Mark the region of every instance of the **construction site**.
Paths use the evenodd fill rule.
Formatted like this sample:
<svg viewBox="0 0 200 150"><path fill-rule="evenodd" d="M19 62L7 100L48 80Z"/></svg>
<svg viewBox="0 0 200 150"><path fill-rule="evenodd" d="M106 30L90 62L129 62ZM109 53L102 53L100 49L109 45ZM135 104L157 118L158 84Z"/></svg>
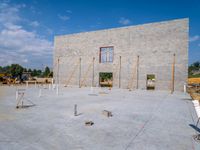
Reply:
<svg viewBox="0 0 200 150"><path fill-rule="evenodd" d="M45 150L43 149L56 150L161 150L200 150L200 107L199 103L200 99L200 79L192 79L188 80L188 43L189 21L187 18L162 22L96 31L75 34L56 36L54 41L53 72L53 78L38 79L33 81L28 80L22 84L13 84L0 86L0 149Z"/></svg>

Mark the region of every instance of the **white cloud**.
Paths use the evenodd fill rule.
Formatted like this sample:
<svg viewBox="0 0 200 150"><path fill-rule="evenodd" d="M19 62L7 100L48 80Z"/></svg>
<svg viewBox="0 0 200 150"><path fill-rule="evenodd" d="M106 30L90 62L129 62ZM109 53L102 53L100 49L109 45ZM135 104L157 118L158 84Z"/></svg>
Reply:
<svg viewBox="0 0 200 150"><path fill-rule="evenodd" d="M52 52L53 46L52 42L49 41L43 38L35 32L26 30L22 25L20 25L21 18L19 15L20 9L24 8L26 6L24 5L14 5L10 6L9 4L4 2L0 4L0 54L1 52L0 59L0 64L1 66L8 65L12 63L18 63L22 65L26 64L30 62L30 64L34 63L33 60L39 60L42 62L37 62L35 63L40 63L42 64L44 60L44 56L45 58L49 57L47 56L52 57ZM31 25L35 26L39 25L38 21L34 21Z"/></svg>
<svg viewBox="0 0 200 150"><path fill-rule="evenodd" d="M58 14L59 19L64 20L62 21L66 21L70 19L70 17L65 15L62 15Z"/></svg>
<svg viewBox="0 0 200 150"><path fill-rule="evenodd" d="M122 17L121 17L118 22L123 25L127 25L131 23L130 19L129 19Z"/></svg>
<svg viewBox="0 0 200 150"><path fill-rule="evenodd" d="M73 12L70 10L66 10L66 12L71 14Z"/></svg>
<svg viewBox="0 0 200 150"><path fill-rule="evenodd" d="M4 2L0 4L0 23L4 25L6 23L14 23L20 20L22 19L18 16L19 8L20 8L19 5L15 6L16 7L11 7L6 3Z"/></svg>
<svg viewBox="0 0 200 150"><path fill-rule="evenodd" d="M34 27L38 27L40 25L38 21L32 21L34 22L30 22L30 25Z"/></svg>
<svg viewBox="0 0 200 150"><path fill-rule="evenodd" d="M199 38L199 35L196 35L189 38L190 43L191 42L193 42L199 40L200 36Z"/></svg>

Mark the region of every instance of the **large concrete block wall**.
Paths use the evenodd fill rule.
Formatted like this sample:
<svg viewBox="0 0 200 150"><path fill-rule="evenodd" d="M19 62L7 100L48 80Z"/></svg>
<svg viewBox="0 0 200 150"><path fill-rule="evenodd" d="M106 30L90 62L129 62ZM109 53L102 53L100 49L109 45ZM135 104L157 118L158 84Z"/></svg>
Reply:
<svg viewBox="0 0 200 150"><path fill-rule="evenodd" d="M113 72L114 80L113 78L114 87L119 87L119 56L121 56L121 87L126 88L131 85L131 88L135 89L138 80L138 89L146 89L146 84L147 74L155 74L156 80L156 89L161 90L170 90L172 85L172 72L173 56L175 53L175 91L183 91L183 87L187 80L188 69L188 40L189 22L187 18L185 19L180 19L148 24L103 30L74 34L58 36L55 37L54 46L54 77L56 81L59 80L60 84L79 85L79 77L81 73L81 82L85 79L83 84L87 86L92 86L92 73L93 73L91 65L93 57L95 57L94 70L95 75L94 80L96 86L99 82L99 72ZM99 63L99 57L100 47L106 47L109 46L114 46L114 59L113 63ZM80 71L80 64L79 60L81 57L81 72ZM70 82L66 82L71 78ZM58 63L58 57L59 59L59 66ZM137 59L139 55L139 61ZM57 74L59 69L59 75ZM137 69L138 71L138 77L137 74Z"/></svg>

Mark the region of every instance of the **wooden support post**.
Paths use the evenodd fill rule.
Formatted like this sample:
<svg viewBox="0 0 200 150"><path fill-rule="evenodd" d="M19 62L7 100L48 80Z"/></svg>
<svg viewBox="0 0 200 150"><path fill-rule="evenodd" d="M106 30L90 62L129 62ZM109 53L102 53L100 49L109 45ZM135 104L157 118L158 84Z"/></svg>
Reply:
<svg viewBox="0 0 200 150"><path fill-rule="evenodd" d="M119 58L119 88L121 88L121 55Z"/></svg>
<svg viewBox="0 0 200 150"><path fill-rule="evenodd" d="M59 57L57 60L57 85L59 81Z"/></svg>
<svg viewBox="0 0 200 150"><path fill-rule="evenodd" d="M57 89L56 92L58 96L59 94L59 59L58 57L57 64Z"/></svg>
<svg viewBox="0 0 200 150"><path fill-rule="evenodd" d="M93 57L93 66L92 79L92 87L94 87L94 65L95 57Z"/></svg>
<svg viewBox="0 0 200 150"><path fill-rule="evenodd" d="M79 60L79 88L81 88L81 57Z"/></svg>
<svg viewBox="0 0 200 150"><path fill-rule="evenodd" d="M175 77L175 54L173 54L173 58L172 69L172 82L171 89L171 93L172 95L174 91Z"/></svg>
<svg viewBox="0 0 200 150"><path fill-rule="evenodd" d="M136 81L137 79L136 84L136 89L138 89L139 85L139 54L137 57L137 77Z"/></svg>

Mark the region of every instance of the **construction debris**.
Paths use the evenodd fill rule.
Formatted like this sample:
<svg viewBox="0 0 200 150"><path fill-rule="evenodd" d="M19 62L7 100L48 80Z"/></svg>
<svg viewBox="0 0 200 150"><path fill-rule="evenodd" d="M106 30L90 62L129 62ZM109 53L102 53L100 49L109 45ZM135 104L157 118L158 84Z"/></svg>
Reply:
<svg viewBox="0 0 200 150"><path fill-rule="evenodd" d="M111 111L104 110L103 109L102 114L107 117L112 117L113 116Z"/></svg>
<svg viewBox="0 0 200 150"><path fill-rule="evenodd" d="M94 123L95 122L89 121L85 121L85 125L88 126L92 126Z"/></svg>
<svg viewBox="0 0 200 150"><path fill-rule="evenodd" d="M18 89L16 92L16 97L17 103L16 107L17 109L20 108L25 108L35 106L35 104L29 100L24 98L25 93L25 89ZM24 101L28 102L30 104L25 104Z"/></svg>

